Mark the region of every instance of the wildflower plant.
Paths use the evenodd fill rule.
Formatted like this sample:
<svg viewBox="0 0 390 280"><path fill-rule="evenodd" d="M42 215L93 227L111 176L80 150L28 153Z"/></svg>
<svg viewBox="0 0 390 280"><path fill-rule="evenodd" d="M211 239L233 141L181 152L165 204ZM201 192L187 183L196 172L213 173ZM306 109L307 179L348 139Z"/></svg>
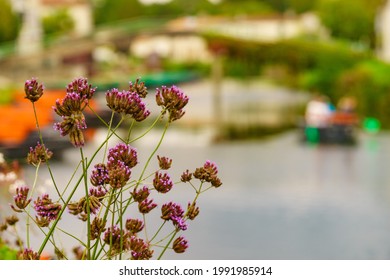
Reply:
<svg viewBox="0 0 390 280"><path fill-rule="evenodd" d="M62 100L57 100L53 106L53 111L61 119L53 125L62 137L67 137L80 154L79 163L67 182L57 182L56 177L50 166L54 153L45 147L34 104L44 95L44 86L34 78L25 82L26 98L30 100L33 107L38 131L40 136L36 146L30 148L27 154L27 163L35 167L35 177L33 185L18 187L10 207L16 214L6 218L0 233L13 226L20 220L18 216L25 215L25 236L19 236L18 259L39 259L47 249L47 245L51 244L58 259L70 259L56 238L61 233L68 235L74 242L73 254L75 259L136 259L161 259L168 249L176 253L183 253L189 248L189 242L182 233L190 229L190 224L199 214L198 200L200 195L212 188L217 188L222 185L216 164L208 160L200 167L192 171L185 169L176 181L171 177L170 169L175 165L171 158L157 154L166 133L171 124L184 116L186 106L189 101L188 96L177 86L168 87L164 86L156 90L155 100L161 111L149 127L141 126L142 133L135 136L135 125L151 117L145 99L149 91L143 82L138 79L125 90L111 89L105 93L105 100L108 108L111 112L111 119L106 122L90 105L90 101L97 94L97 90L84 78L75 79L67 86ZM84 134L88 127L84 110L92 110L107 129L107 134L91 155L86 156L84 147L86 142ZM134 145L161 122L164 128L160 139L144 163L140 163L138 152ZM40 194L35 189L43 164L47 166L56 195ZM169 194L181 183L193 193L193 198L185 207L169 199ZM80 236L62 229L61 222L67 214L71 218L80 220L84 228L85 236ZM30 232L32 223L36 225L44 236L39 247L32 248ZM153 212L159 216L159 224L151 224L148 215ZM158 170L148 171L154 160ZM126 132L122 134L120 128L125 128ZM114 138L116 144L110 146ZM82 196L75 197L81 191Z"/></svg>

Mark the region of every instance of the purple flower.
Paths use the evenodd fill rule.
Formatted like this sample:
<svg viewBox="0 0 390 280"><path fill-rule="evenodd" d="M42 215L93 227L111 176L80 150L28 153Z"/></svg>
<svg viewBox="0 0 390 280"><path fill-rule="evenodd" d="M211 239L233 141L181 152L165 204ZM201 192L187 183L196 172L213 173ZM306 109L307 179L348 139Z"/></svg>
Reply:
<svg viewBox="0 0 390 280"><path fill-rule="evenodd" d="M116 161L109 159L109 161L107 165L108 171L108 182L112 188L117 189L121 188L127 183L130 178L131 172L130 168L127 166L121 161Z"/></svg>
<svg viewBox="0 0 390 280"><path fill-rule="evenodd" d="M146 199L140 202L139 202L138 206L140 213L145 214L149 213L152 210L156 207L157 207L157 203L156 205L153 201L153 199Z"/></svg>
<svg viewBox="0 0 390 280"><path fill-rule="evenodd" d="M158 154L157 158L159 163L159 167L163 170L167 170L171 167L172 163L172 159L168 158L163 156L164 157L160 157Z"/></svg>
<svg viewBox="0 0 390 280"><path fill-rule="evenodd" d="M156 190L161 193L166 193L172 189L173 185L173 183L169 175L170 174L165 173L163 174L159 172L155 172L155 177L153 181L153 185Z"/></svg>
<svg viewBox="0 0 390 280"><path fill-rule="evenodd" d="M21 210L26 208L31 201L31 197L29 200L28 198L29 188L27 187L21 187L16 189L16 195L14 196L14 200L15 204L18 209L16 209L12 204L11 207L12 209L17 212L22 212Z"/></svg>
<svg viewBox="0 0 390 280"><path fill-rule="evenodd" d="M90 196L94 196L100 200L107 194L107 189L103 186L99 186L95 187L91 187L89 190L89 192Z"/></svg>
<svg viewBox="0 0 390 280"><path fill-rule="evenodd" d="M144 82L140 82L139 79L136 79L135 83L129 82L129 90L130 92L134 92L138 94L141 98L145 98L148 92L147 91L147 87L146 87Z"/></svg>
<svg viewBox="0 0 390 280"><path fill-rule="evenodd" d="M135 92L125 91L124 89L121 93L118 89L114 88L106 92L106 98L107 106L112 110L120 114L130 115L132 117L137 121L142 121L150 115L150 111L146 109L146 106L139 95Z"/></svg>
<svg viewBox="0 0 390 280"><path fill-rule="evenodd" d="M34 148L30 147L29 152L27 156L27 162L35 166L41 163L43 163L50 159L52 157L53 153L46 148L45 145L42 144L42 145L38 142L36 146Z"/></svg>
<svg viewBox="0 0 390 280"><path fill-rule="evenodd" d="M134 200L138 202L142 202L144 200L149 197L150 192L147 186L145 186L141 189L140 190L136 190L134 189L132 193L131 191L131 195L132 195Z"/></svg>
<svg viewBox="0 0 390 280"><path fill-rule="evenodd" d="M59 203L55 203L50 199L48 194L46 194L41 197L38 197L36 201L34 201L34 208L38 216L45 219L48 223L53 220L57 219L59 213L62 207Z"/></svg>
<svg viewBox="0 0 390 280"><path fill-rule="evenodd" d="M130 146L123 143L119 143L114 147L110 149L109 148L108 156L109 162L113 163L119 161L123 162L127 167L132 168L138 163L137 160L137 153L136 149Z"/></svg>
<svg viewBox="0 0 390 280"><path fill-rule="evenodd" d="M183 217L184 213L184 211L180 205L172 202L163 205L161 209L162 214L161 218L165 220L171 220L176 227L181 230L186 230L187 226Z"/></svg>
<svg viewBox="0 0 390 280"><path fill-rule="evenodd" d="M84 115L82 111L85 105L86 97L82 96L76 92L72 92L66 94L65 98L61 101L57 99L56 104L53 108L56 114L62 117L62 122L54 123L54 129L60 131L61 136L65 136L69 134L72 144L77 147L80 147L84 145L84 138L82 130L87 128Z"/></svg>
<svg viewBox="0 0 390 280"><path fill-rule="evenodd" d="M38 84L37 80L34 78L30 79L32 80L27 80L25 83L25 88L24 86L25 94L26 94L25 98L29 99L31 102L35 102L39 100L39 98L43 95L44 87L42 84Z"/></svg>
<svg viewBox="0 0 390 280"><path fill-rule="evenodd" d="M139 232L144 228L144 224L141 220L135 219L127 219L126 222L126 229L132 233L133 234L135 234Z"/></svg>
<svg viewBox="0 0 390 280"><path fill-rule="evenodd" d="M92 98L96 90L96 87L92 89L92 85L87 83L88 82L87 78L81 78L74 79L72 82L67 85L66 92L69 93L75 93L79 94L81 98L88 100Z"/></svg>
<svg viewBox="0 0 390 280"><path fill-rule="evenodd" d="M108 170L106 165L102 163L100 163L95 165L93 170L92 171L91 175L90 180L93 186L102 186L107 183L108 183L109 178L108 175Z"/></svg>
<svg viewBox="0 0 390 280"><path fill-rule="evenodd" d="M185 112L183 109L186 105L188 103L189 99L177 86L173 86L168 88L164 85L161 89L157 89L156 98L157 105L163 107L163 114L167 111L169 112L169 123L179 119L183 116Z"/></svg>
<svg viewBox="0 0 390 280"><path fill-rule="evenodd" d="M196 169L194 173L194 177L202 181L210 182L213 186L217 188L218 187L222 185L222 183L220 179L219 179L217 175L218 173L218 169L215 163L210 162L212 161L207 160L203 167L197 168Z"/></svg>
<svg viewBox="0 0 390 280"><path fill-rule="evenodd" d="M192 173L187 169L186 171L182 173L181 177L181 181L184 182L188 182L192 180Z"/></svg>
<svg viewBox="0 0 390 280"><path fill-rule="evenodd" d="M25 248L23 251L19 252L18 257L19 260L38 260L40 259L40 255L36 252L35 252L31 249Z"/></svg>

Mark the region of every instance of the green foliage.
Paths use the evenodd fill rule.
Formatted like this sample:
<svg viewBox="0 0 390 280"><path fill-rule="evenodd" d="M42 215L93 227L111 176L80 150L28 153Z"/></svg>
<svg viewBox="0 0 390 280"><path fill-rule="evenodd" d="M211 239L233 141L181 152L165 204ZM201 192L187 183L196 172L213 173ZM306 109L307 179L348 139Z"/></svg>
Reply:
<svg viewBox="0 0 390 280"><path fill-rule="evenodd" d="M387 112L390 105L390 81L387 76L390 71L390 65L373 59L363 61L352 68L344 72L339 76L335 90L338 97L347 96L354 96L358 101L358 112L362 115L376 118L380 120L385 128L390 128L390 114Z"/></svg>
<svg viewBox="0 0 390 280"><path fill-rule="evenodd" d="M330 30L332 37L347 39L353 41L358 41L364 43L368 46L375 46L376 39L375 38L375 22L378 10L382 4L382 0L323 0L319 0L318 6L316 8L323 24Z"/></svg>
<svg viewBox="0 0 390 280"><path fill-rule="evenodd" d="M11 6L8 0L0 0L0 42L10 41L15 39L17 36L20 23L18 16L12 11Z"/></svg>
<svg viewBox="0 0 390 280"><path fill-rule="evenodd" d="M355 96L358 102L358 112L363 117L374 117L380 120L384 128L390 128L390 116L388 108L390 107L390 80L387 75L390 71L390 65L377 60L370 53L355 51L346 45L333 43L329 44L314 41L296 40L281 41L276 43L240 42L234 39L212 35L206 35L209 45L224 47L226 56L224 73L229 76L244 77L257 76L271 72L277 80L285 85L313 92L318 92L328 96L335 105L342 96Z"/></svg>
<svg viewBox="0 0 390 280"><path fill-rule="evenodd" d="M44 17L42 21L44 33L48 35L51 34L55 34L57 35L64 34L68 33L74 29L74 22L72 18L66 9L61 9L48 16Z"/></svg>
<svg viewBox="0 0 390 280"><path fill-rule="evenodd" d="M16 260L17 258L17 252L15 250L11 249L0 240L0 260Z"/></svg>
<svg viewBox="0 0 390 280"><path fill-rule="evenodd" d="M8 104L12 101L13 97L13 89L9 88L0 88L0 105L7 104Z"/></svg>

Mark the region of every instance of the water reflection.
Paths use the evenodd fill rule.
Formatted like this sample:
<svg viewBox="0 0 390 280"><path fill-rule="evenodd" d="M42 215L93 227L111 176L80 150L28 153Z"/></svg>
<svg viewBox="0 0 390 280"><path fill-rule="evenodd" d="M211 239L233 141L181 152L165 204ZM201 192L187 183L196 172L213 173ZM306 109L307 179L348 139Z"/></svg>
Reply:
<svg viewBox="0 0 390 280"><path fill-rule="evenodd" d="M172 156L176 179L186 168L193 169L209 158L218 163L221 177L224 183L220 189L213 189L199 200L200 216L190 226L185 235L190 241L190 249L184 255L167 254L168 259L344 259L390 259L390 174L387 167L390 162L390 134L382 134L374 136L362 135L359 143L356 147L320 146L309 146L299 143L295 130L277 137L259 141L225 143L203 146L189 143L182 145L164 143L159 154ZM70 174L73 156L71 152L63 163L53 166L55 175ZM172 193L173 199L185 204L189 201L186 185L178 185ZM151 147L147 146L137 146L140 156ZM65 221L64 227L75 228L74 221ZM31 176L34 170L26 170Z"/></svg>

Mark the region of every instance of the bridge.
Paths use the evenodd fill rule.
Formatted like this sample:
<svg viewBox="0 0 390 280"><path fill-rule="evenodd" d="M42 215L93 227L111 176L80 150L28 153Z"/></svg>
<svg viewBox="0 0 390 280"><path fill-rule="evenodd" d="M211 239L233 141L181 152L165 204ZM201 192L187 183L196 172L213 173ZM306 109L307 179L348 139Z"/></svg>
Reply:
<svg viewBox="0 0 390 280"><path fill-rule="evenodd" d="M115 22L108 25L95 27L94 33L86 37L73 38L71 37L49 37L44 39L42 52L30 55L19 55L16 49L16 42L10 42L6 44L0 45L0 77L4 77L13 82L20 83L31 76L38 77L42 80L55 82L59 77L62 79L73 79L75 75L82 73L89 76L93 75L94 68L92 56L93 50L100 45L109 44L115 46L115 49L121 52L127 53L131 42L134 37L140 34L167 34L172 32L166 29L166 25L168 18L161 17L159 18L139 18Z"/></svg>

